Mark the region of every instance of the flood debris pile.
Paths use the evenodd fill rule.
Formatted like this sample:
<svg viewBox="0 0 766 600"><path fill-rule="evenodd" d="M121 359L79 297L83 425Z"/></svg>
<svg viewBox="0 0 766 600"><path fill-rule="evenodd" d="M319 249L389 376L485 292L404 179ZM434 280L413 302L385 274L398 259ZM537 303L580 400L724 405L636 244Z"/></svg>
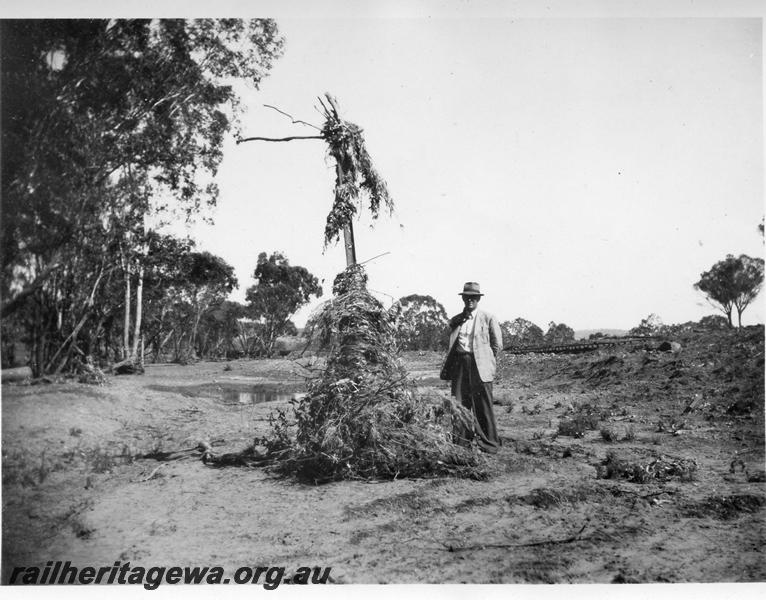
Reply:
<svg viewBox="0 0 766 600"><path fill-rule="evenodd" d="M361 266L354 264L336 277L333 288L334 296L312 321L312 334L330 343L330 354L325 371L310 384L307 395L294 404L294 423L283 413L273 420L271 435L258 440L276 460L272 463L275 470L314 482L342 479L379 479L441 475L453 475L474 478L486 478L488 465L476 450L455 444L453 435L460 423L472 423L470 414L449 397L429 398L420 397L396 356L393 329L386 310L366 289L366 274Z"/></svg>
<svg viewBox="0 0 766 600"><path fill-rule="evenodd" d="M696 478L697 464L694 459L673 457L662 455L655 455L641 458L621 456L614 452L608 452L602 463L596 467L598 477L606 479L623 479L635 483L646 483L674 479L682 481L691 481Z"/></svg>

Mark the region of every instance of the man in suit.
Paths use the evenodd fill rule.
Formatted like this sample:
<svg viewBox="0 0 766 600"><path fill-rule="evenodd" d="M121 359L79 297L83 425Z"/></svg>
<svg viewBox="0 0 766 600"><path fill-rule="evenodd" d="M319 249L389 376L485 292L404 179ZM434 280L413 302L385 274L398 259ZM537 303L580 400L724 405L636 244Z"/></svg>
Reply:
<svg viewBox="0 0 766 600"><path fill-rule="evenodd" d="M489 453L496 453L501 443L497 430L493 407L493 395L492 388L496 370L496 357L502 346L502 333L497 319L492 315L477 308L479 301L483 295L480 291L480 285L475 282L466 282L461 294L465 309L449 321L451 326L449 349L441 374L442 379L450 379L452 396L474 414L474 432L462 431L462 442L466 442L474 435L480 449Z"/></svg>

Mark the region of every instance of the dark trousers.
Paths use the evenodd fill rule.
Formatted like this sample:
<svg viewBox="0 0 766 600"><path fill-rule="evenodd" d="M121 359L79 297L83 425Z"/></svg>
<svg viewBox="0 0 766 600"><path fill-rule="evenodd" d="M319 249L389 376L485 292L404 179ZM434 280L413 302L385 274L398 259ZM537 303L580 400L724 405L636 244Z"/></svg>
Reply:
<svg viewBox="0 0 766 600"><path fill-rule="evenodd" d="M474 436L481 450L491 453L496 453L501 443L497 431L495 418L493 410L492 382L482 382L473 355L469 353L464 354L458 353L456 357L452 382L452 393L460 404L471 411L474 417L474 432L469 431L464 427L459 436L464 443L473 438Z"/></svg>

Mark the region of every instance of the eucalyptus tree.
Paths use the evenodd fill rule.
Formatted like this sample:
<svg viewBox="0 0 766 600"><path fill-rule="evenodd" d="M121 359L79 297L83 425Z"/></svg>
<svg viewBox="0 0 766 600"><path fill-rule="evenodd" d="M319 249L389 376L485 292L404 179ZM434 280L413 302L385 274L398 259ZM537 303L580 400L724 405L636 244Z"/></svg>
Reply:
<svg viewBox="0 0 766 600"><path fill-rule="evenodd" d="M738 324L741 328L741 316L744 311L758 295L762 287L764 279L764 260L760 258L754 258L743 254L737 257L730 255L714 264L709 270L701 273L699 281L694 284L694 288L704 293L709 302L723 313L732 327L732 313L736 308L738 319Z"/></svg>
<svg viewBox="0 0 766 600"><path fill-rule="evenodd" d="M389 310L397 335L398 342L401 349L406 350L446 350L448 343L448 317L443 305L430 296L414 294L399 299Z"/></svg>
<svg viewBox="0 0 766 600"><path fill-rule="evenodd" d="M93 318L92 307L102 301L107 278L120 276L123 282L123 356L135 357L141 326L142 295L147 247L147 215L176 208L187 219L216 202L218 191L213 178L222 158L225 135L238 129L239 100L233 82L238 79L256 87L282 52L283 41L273 20L175 20L3 20L0 24L2 68L2 251L4 318L31 302L33 315L26 323L36 356L32 363L36 373L60 369L78 352L78 328ZM135 312L131 319L130 302L135 301Z"/></svg>
<svg viewBox="0 0 766 600"><path fill-rule="evenodd" d="M544 344L557 344L573 342L575 338L573 329L567 325L563 323L558 324L552 321L551 321L545 334L544 339Z"/></svg>
<svg viewBox="0 0 766 600"><path fill-rule="evenodd" d="M308 303L311 297L321 297L322 289L317 278L304 267L290 264L288 258L276 251L269 256L264 251L258 255L257 265L253 275L257 283L246 290L247 315L259 324L257 331L262 352L269 356L273 353L277 337L295 331L295 327L290 319L298 309Z"/></svg>
<svg viewBox="0 0 766 600"><path fill-rule="evenodd" d="M540 327L526 319L519 317L511 321L506 321L500 324L501 329L503 336L503 341L504 347L511 346L529 346L540 345L544 343L544 334Z"/></svg>

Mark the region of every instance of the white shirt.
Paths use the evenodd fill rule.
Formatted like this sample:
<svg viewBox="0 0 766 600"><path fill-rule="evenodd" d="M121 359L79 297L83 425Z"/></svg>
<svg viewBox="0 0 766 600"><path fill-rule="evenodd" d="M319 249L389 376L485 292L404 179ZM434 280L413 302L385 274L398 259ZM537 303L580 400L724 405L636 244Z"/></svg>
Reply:
<svg viewBox="0 0 766 600"><path fill-rule="evenodd" d="M466 321L460 325L457 341L457 349L462 352L473 352L473 331L475 320L475 310L470 312Z"/></svg>

